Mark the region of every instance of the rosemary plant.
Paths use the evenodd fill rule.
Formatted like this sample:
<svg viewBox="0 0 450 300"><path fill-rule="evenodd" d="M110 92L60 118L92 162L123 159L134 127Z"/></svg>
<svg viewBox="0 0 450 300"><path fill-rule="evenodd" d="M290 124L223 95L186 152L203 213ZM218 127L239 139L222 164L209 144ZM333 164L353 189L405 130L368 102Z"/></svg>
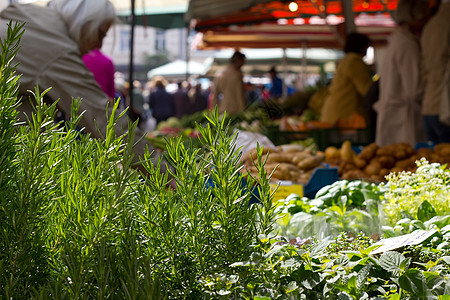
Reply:
<svg viewBox="0 0 450 300"><path fill-rule="evenodd" d="M18 48L23 27L12 23L8 24L8 37L1 42L0 69L0 221L0 299L198 299L206 295L200 279L220 273L235 277L236 271L231 264L243 260L253 252L253 246L261 243L257 235L270 233L274 216L268 180L263 172L257 190L255 179L245 183L238 167L240 155L235 146L235 136L229 134L226 118L220 119L216 110L208 118L209 126L199 127L203 148L199 149L176 138L167 142L167 160L174 164L169 172L161 172L162 159L155 161L149 150L144 155L145 174L133 167L135 133L136 123L130 124L128 132L118 136L114 129L117 119L125 116L117 113L118 101L113 107L106 134L103 139L95 139L75 129L83 114L78 112L80 100L73 100L70 121L60 124L53 123L58 104L46 105L43 100L47 92L36 87L32 95L35 110L22 125L18 123L18 78L11 63ZM254 191L259 191L260 204L248 205ZM260 167L264 164L259 154L256 164ZM177 189L167 188L172 179Z"/></svg>

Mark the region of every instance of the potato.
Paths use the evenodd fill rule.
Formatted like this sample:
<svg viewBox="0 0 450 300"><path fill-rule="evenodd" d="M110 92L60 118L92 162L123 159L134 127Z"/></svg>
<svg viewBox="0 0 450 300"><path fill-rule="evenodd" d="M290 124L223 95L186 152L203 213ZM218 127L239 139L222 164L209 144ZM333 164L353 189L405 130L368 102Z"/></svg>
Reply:
<svg viewBox="0 0 450 300"><path fill-rule="evenodd" d="M410 157L416 153L416 152L412 146L407 143L401 143L395 148L394 157L398 160L404 159Z"/></svg>
<svg viewBox="0 0 450 300"><path fill-rule="evenodd" d="M386 168L388 169L392 168L395 164L396 161L394 157L390 156L380 156L378 160L382 168Z"/></svg>
<svg viewBox="0 0 450 300"><path fill-rule="evenodd" d="M251 161L256 159L257 157L257 149L255 148L248 151L244 154L242 155L241 160L242 161ZM262 152L263 155L267 154L270 150L270 153L280 152L275 148L263 147Z"/></svg>
<svg viewBox="0 0 450 300"><path fill-rule="evenodd" d="M442 156L437 153L432 153L429 161L432 163L439 163L444 160Z"/></svg>
<svg viewBox="0 0 450 300"><path fill-rule="evenodd" d="M429 161L431 159L431 155L434 153L432 149L426 148L422 148L418 150L416 156L417 156L416 160L418 160L423 157Z"/></svg>
<svg viewBox="0 0 450 300"><path fill-rule="evenodd" d="M440 155L440 156L445 157L450 157L450 143L442 143L435 146L434 151Z"/></svg>
<svg viewBox="0 0 450 300"><path fill-rule="evenodd" d="M377 151L379 147L374 143L372 143L367 146L363 148L360 154L358 154L358 157L367 161L369 161L375 156Z"/></svg>
<svg viewBox="0 0 450 300"><path fill-rule="evenodd" d="M352 145L350 141L348 140L347 140L343 142L343 143L340 150L340 156L342 160L347 161L353 161L353 159L355 155L355 153L352 149Z"/></svg>
<svg viewBox="0 0 450 300"><path fill-rule="evenodd" d="M271 164L266 164L264 167L264 168L268 174L269 174L278 167L278 164L277 163L273 163Z"/></svg>
<svg viewBox="0 0 450 300"><path fill-rule="evenodd" d="M380 163L375 161L376 162L372 161L369 165L366 166L364 170L366 174L370 176L376 174L378 175L380 173L381 167Z"/></svg>
<svg viewBox="0 0 450 300"><path fill-rule="evenodd" d="M362 169L367 165L367 161L359 157L357 157L354 159L354 163L357 168Z"/></svg>
<svg viewBox="0 0 450 300"><path fill-rule="evenodd" d="M274 177L280 180L286 180L284 176L284 174L281 170L277 169L274 172L272 177Z"/></svg>
<svg viewBox="0 0 450 300"><path fill-rule="evenodd" d="M282 163L278 166L277 171L279 170L283 174L282 176L284 180L290 180L292 179L291 174L291 172L298 173L300 173L300 170L295 166L291 164L287 163ZM295 176L298 177L298 176L299 175Z"/></svg>
<svg viewBox="0 0 450 300"><path fill-rule="evenodd" d="M387 168L382 168L380 171L379 175L384 179L386 175L387 176L390 172L391 171Z"/></svg>
<svg viewBox="0 0 450 300"><path fill-rule="evenodd" d="M404 171L404 169L397 167L393 167L395 168L390 169L390 173L399 173L403 171Z"/></svg>
<svg viewBox="0 0 450 300"><path fill-rule="evenodd" d="M415 163L408 158L406 159L400 160L395 163L393 167L398 168L402 170L405 170L412 165L415 165Z"/></svg>
<svg viewBox="0 0 450 300"><path fill-rule="evenodd" d="M440 152L447 149L450 149L450 143L440 143L436 145L435 144L434 151L436 152Z"/></svg>
<svg viewBox="0 0 450 300"><path fill-rule="evenodd" d="M354 169L358 169L354 163L349 161L342 161L339 166L338 170L339 174L343 174L349 171Z"/></svg>
<svg viewBox="0 0 450 300"><path fill-rule="evenodd" d="M301 161L297 164L297 167L302 170L309 170L318 166L324 161L325 157L326 156L315 155L317 156L311 156Z"/></svg>
<svg viewBox="0 0 450 300"><path fill-rule="evenodd" d="M402 143L404 144L404 148L408 157L409 157L415 154L416 152L414 148L409 144L407 143Z"/></svg>
<svg viewBox="0 0 450 300"><path fill-rule="evenodd" d="M305 172L302 172L298 180L298 182L303 184L307 184L312 176L313 173L315 169L311 169Z"/></svg>
<svg viewBox="0 0 450 300"><path fill-rule="evenodd" d="M367 174L363 171L358 169L354 169L349 171L348 171L342 175L342 179L350 180L367 178Z"/></svg>
<svg viewBox="0 0 450 300"><path fill-rule="evenodd" d="M268 156L266 164L267 163L280 163L289 161L288 157L287 157L281 153L269 153Z"/></svg>
<svg viewBox="0 0 450 300"><path fill-rule="evenodd" d="M333 160L334 160L341 157L340 150L333 146L330 146L325 149L325 155L326 161Z"/></svg>
<svg viewBox="0 0 450 300"><path fill-rule="evenodd" d="M380 157L381 156L393 156L393 152L395 152L394 147L393 145L388 145L386 146L380 147L376 152L376 156Z"/></svg>
<svg viewBox="0 0 450 300"><path fill-rule="evenodd" d="M310 154L305 153L302 151L300 152L282 152L279 154L283 156L283 160L284 162L288 162L292 163L294 158L300 155L304 155L305 156Z"/></svg>
<svg viewBox="0 0 450 300"><path fill-rule="evenodd" d="M301 175L301 172L299 171L289 171L289 176L290 180L294 182L298 182L299 179Z"/></svg>
<svg viewBox="0 0 450 300"><path fill-rule="evenodd" d="M303 160L307 158L312 156L312 155L306 152L299 152L301 153L297 153L292 159L291 162L296 165L298 165L298 163L299 163Z"/></svg>
<svg viewBox="0 0 450 300"><path fill-rule="evenodd" d="M398 160L404 159L408 157L407 153L403 148L400 148L396 149L393 153L394 157Z"/></svg>
<svg viewBox="0 0 450 300"><path fill-rule="evenodd" d="M254 166L246 166L245 169L247 172L252 173L258 173L258 171L256 167Z"/></svg>
<svg viewBox="0 0 450 300"><path fill-rule="evenodd" d="M384 179L384 178L377 174L374 174L369 177L372 181L379 182L383 181Z"/></svg>

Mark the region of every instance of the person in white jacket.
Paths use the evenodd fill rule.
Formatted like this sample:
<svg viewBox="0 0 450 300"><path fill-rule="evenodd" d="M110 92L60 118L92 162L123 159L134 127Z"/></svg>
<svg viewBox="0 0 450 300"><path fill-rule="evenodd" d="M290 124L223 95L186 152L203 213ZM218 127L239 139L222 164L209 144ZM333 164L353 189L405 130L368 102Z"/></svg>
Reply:
<svg viewBox="0 0 450 300"><path fill-rule="evenodd" d="M373 105L377 113L376 143L380 146L402 142L406 142L413 146L419 142L426 141L422 123L421 107L424 85L420 75L421 56L419 35L421 30L430 16L429 2L425 0L400 0L394 15L394 19L398 25L391 37L384 58L380 66L380 99Z"/></svg>
<svg viewBox="0 0 450 300"><path fill-rule="evenodd" d="M83 62L82 56L92 50L101 47L102 41L116 16L112 3L108 0L51 0L46 7L29 4L12 4L0 12L0 38L5 40L7 32L7 24L11 21L25 24L25 30L20 42L20 48L15 58L17 64L17 74L21 74L19 94L22 98L19 117L25 119L24 113L30 116L32 111L29 90L33 91L37 85L41 93L46 89L51 88L45 96L45 101L52 103L59 99L57 107L66 117L70 117L72 99L81 98L80 113L85 112L79 124L85 133L89 133L94 138L100 138L105 135L107 124L107 105L110 97L105 94ZM118 120L117 128L127 130L128 122L126 116ZM145 145L141 142L136 149L137 155L135 160L144 153ZM138 132L137 136L144 134Z"/></svg>
<svg viewBox="0 0 450 300"><path fill-rule="evenodd" d="M422 58L423 66L422 72L425 82L425 91L422 106L422 112L426 134L429 140L435 143L450 143L450 124L445 124L439 117L441 111L446 108L440 106L443 98L443 90L449 86L448 78L445 74L449 72L450 60L450 0L442 0L437 12L424 27L421 39Z"/></svg>

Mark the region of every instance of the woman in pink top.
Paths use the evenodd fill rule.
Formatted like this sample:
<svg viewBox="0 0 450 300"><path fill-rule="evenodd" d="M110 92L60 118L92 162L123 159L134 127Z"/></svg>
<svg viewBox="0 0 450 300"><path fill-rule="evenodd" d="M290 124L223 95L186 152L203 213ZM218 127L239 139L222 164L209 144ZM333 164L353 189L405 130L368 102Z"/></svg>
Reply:
<svg viewBox="0 0 450 300"><path fill-rule="evenodd" d="M114 78L115 69L112 60L108 57L103 54L99 49L95 49L87 53L82 58L86 66L93 74L96 81L102 89L109 97L110 99L114 99L115 95Z"/></svg>

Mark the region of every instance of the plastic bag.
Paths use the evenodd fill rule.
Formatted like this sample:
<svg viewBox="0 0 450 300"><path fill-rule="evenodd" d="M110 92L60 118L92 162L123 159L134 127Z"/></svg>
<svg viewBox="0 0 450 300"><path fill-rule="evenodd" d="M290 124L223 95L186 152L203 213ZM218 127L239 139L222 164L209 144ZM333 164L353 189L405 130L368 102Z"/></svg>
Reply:
<svg viewBox="0 0 450 300"><path fill-rule="evenodd" d="M243 147L239 150L243 153L245 153L250 150L256 148L258 143L261 146L272 148L275 148L275 145L265 136L261 134L247 131L235 130L237 131L236 150L237 150L241 147Z"/></svg>

